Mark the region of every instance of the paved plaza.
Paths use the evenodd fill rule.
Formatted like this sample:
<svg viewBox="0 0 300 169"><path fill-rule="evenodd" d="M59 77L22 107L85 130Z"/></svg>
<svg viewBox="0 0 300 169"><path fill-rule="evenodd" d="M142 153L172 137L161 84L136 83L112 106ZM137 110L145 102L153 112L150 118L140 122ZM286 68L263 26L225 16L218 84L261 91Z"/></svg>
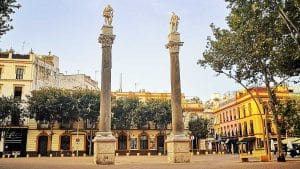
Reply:
<svg viewBox="0 0 300 169"><path fill-rule="evenodd" d="M255 159L250 159L250 162L244 163L240 162L238 155L203 155L199 156L194 156L191 158L192 162L185 164L167 164L167 156L150 156L152 157L144 156L129 156L131 157L122 156L116 157L116 164L107 166L98 166L93 164L93 157L55 157L51 158L47 157L38 158L34 157L28 159L24 158L20 158L0 159L0 169L100 169L98 168L104 169L108 168L113 169L148 169L152 168L159 169L211 169L215 168L222 169L230 168L228 169L300 169L300 158L287 158L287 163L279 163L274 161L270 162L260 162Z"/></svg>

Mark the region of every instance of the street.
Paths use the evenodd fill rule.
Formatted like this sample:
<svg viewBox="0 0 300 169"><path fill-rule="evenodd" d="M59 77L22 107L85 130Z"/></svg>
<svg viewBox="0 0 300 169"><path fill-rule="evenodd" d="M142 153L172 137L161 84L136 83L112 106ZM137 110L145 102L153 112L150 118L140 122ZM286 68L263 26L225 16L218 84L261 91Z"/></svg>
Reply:
<svg viewBox="0 0 300 169"><path fill-rule="evenodd" d="M279 163L275 161L269 162L259 162L258 159L249 159L250 162L242 163L240 160L238 155L204 155L196 156L196 155L191 158L192 159L191 163L183 164L171 164L167 163L167 156L130 156L128 157L124 156L120 156L116 157L116 164L108 166L98 166L93 163L93 157L55 157L51 158L47 157L38 158L36 157L32 157L28 159L24 158L20 158L0 159L0 169L84 169L82 168L95 169L101 168L105 169L107 168L118 169L148 169L152 168L161 169L187 169L185 168L194 169L212 169L216 168L220 169L224 169L228 168L233 169L300 169L300 157L292 158L288 157L287 162L283 163Z"/></svg>

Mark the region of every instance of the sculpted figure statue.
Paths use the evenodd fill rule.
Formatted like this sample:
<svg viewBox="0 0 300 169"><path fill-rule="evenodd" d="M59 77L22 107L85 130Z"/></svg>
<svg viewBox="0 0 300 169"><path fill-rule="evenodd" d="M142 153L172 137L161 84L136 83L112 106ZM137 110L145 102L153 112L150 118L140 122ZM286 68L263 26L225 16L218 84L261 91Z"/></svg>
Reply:
<svg viewBox="0 0 300 169"><path fill-rule="evenodd" d="M170 22L170 31L171 33L176 32L177 32L178 28L178 24L180 19L173 11L172 14Z"/></svg>
<svg viewBox="0 0 300 169"><path fill-rule="evenodd" d="M111 26L112 22L113 14L113 9L109 4L103 11L103 16L105 19L105 24Z"/></svg>

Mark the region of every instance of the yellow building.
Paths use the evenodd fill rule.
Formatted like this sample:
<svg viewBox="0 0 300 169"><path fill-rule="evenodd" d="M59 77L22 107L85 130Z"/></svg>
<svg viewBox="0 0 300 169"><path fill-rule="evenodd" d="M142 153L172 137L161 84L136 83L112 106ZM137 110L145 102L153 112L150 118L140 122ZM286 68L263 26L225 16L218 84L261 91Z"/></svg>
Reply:
<svg viewBox="0 0 300 169"><path fill-rule="evenodd" d="M11 52L5 53L0 53L0 96L12 96L16 98L24 100L26 99L26 95L30 95L30 92L39 88L43 86L47 86L46 84L53 86L55 86L54 82L53 77L51 79L51 75L57 74L59 73L58 64L58 57L51 55L37 55L32 53L23 55L19 54L15 54Z"/></svg>
<svg viewBox="0 0 300 169"><path fill-rule="evenodd" d="M52 142L51 139L51 132L49 129L49 125L45 124L38 124L32 119L28 126L29 128L27 138L27 143L26 152L32 156L37 156L37 154L48 156L51 150L53 156L60 156L62 153L66 156L71 156L73 152L75 155L78 149L78 155L89 154L90 146L93 153L93 144L90 144L89 139L95 135L96 130L91 130L89 125L82 121L67 126L63 124L56 124L52 133ZM150 127L150 129L141 129L119 130L112 130L117 140L116 145L116 152L120 155L124 155L127 153L133 155L139 154L142 155L164 153L166 152L166 147L165 143L166 135L171 132L170 124L167 129L157 129ZM143 101L150 99L155 99L170 100L171 96L170 93L161 93L139 92L113 92L112 96L116 98L125 97L136 97ZM192 103L185 100L183 95L183 110L187 111L202 113L203 109L201 104ZM78 132L76 131L78 126Z"/></svg>
<svg viewBox="0 0 300 169"><path fill-rule="evenodd" d="M263 135L264 123L267 116L267 122L268 130L271 136L271 138L276 139L276 132L274 126L272 122L272 116L267 108L268 96L266 89L261 87L254 87L249 89L255 99L252 99L250 94L248 94L246 90L239 91L219 102L218 106L214 112L215 118L215 122L214 129L216 133L219 144L218 150L228 152L235 153L239 153L239 151L236 142L246 142L247 146L244 151L252 151L260 149L263 149ZM277 87L276 94L279 99L286 99L289 91L287 87Z"/></svg>

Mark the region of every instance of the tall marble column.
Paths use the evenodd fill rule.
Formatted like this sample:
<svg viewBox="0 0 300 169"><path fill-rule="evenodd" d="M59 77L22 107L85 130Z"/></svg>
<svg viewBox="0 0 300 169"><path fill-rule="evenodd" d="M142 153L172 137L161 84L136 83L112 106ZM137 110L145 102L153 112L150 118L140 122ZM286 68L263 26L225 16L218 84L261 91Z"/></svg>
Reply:
<svg viewBox="0 0 300 169"><path fill-rule="evenodd" d="M171 97L172 119L172 133L168 136L167 141L168 161L172 163L186 163L190 162L190 140L188 136L184 132L184 128L182 108L181 101L181 90L180 77L179 54L179 48L184 44L180 40L180 33L176 31L178 30L179 17L173 13L170 23L170 33L168 36L168 44L166 44L166 48L169 49L170 55L171 77Z"/></svg>
<svg viewBox="0 0 300 169"><path fill-rule="evenodd" d="M115 35L113 35L113 26L111 25L113 14L113 10L109 5L103 10L103 15L105 18L105 23L102 27L102 32L100 35L98 40L101 45L102 43L102 56L101 87L100 110L99 132L96 133L96 137L94 139L94 163L102 165L107 165L115 163L115 150L116 138L112 135L111 128L111 78L112 58L111 51L113 42L115 38Z"/></svg>

